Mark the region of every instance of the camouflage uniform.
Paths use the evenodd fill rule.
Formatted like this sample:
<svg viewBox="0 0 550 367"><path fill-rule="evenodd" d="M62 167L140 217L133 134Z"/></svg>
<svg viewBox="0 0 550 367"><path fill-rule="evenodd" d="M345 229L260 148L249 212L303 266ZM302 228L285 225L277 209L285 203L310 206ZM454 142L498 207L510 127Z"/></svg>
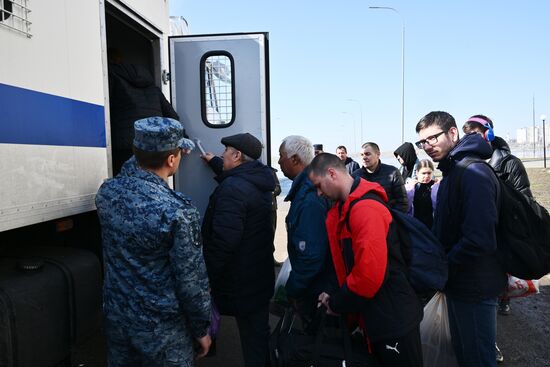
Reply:
<svg viewBox="0 0 550 367"><path fill-rule="evenodd" d="M105 268L104 297L105 327L108 345L109 366L194 366L193 340L206 335L210 320L210 300L207 275L202 253L199 213L186 196L171 189L163 179L152 172L140 168L133 157L125 165L120 175L103 183L95 199L102 229ZM168 140L181 147L185 146L178 134L171 130L174 120L155 118L149 118L140 126L136 121L136 138L134 145L150 151L166 151L172 149L164 143Z"/></svg>

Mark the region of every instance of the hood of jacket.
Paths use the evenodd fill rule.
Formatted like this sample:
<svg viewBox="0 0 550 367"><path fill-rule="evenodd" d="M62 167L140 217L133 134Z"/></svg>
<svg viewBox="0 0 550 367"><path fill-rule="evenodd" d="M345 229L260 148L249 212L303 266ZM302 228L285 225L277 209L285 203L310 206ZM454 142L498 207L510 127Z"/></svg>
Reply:
<svg viewBox="0 0 550 367"><path fill-rule="evenodd" d="M453 167L457 162L468 156L485 160L491 158L493 150L490 144L483 138L481 134L473 133L464 136L455 146L443 160L439 163L438 168L445 175L448 173L449 169Z"/></svg>
<svg viewBox="0 0 550 367"><path fill-rule="evenodd" d="M412 172L415 164L417 160L417 155L415 150L413 144L409 142L405 142L394 151L394 155L397 159L398 154L402 158L406 167L409 172Z"/></svg>
<svg viewBox="0 0 550 367"><path fill-rule="evenodd" d="M110 71L119 77L125 80L134 86L139 88L143 88L154 84L153 78L149 70L144 67L139 65L129 64L110 64L109 67Z"/></svg>
<svg viewBox="0 0 550 367"><path fill-rule="evenodd" d="M493 150L501 150L506 152L507 153L511 153L511 150L508 144L503 138L497 136L496 135L494 139L491 143Z"/></svg>
<svg viewBox="0 0 550 367"><path fill-rule="evenodd" d="M234 168L223 172L215 178L220 183L224 180L231 177L237 177L242 178L254 185L261 191L275 191L275 179L271 168L258 161L252 161L250 162L246 162Z"/></svg>

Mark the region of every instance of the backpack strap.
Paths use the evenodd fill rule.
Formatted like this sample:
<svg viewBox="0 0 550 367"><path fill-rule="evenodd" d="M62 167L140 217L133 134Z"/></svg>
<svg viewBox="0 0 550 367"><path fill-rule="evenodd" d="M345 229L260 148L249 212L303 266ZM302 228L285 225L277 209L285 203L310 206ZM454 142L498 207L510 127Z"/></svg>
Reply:
<svg viewBox="0 0 550 367"><path fill-rule="evenodd" d="M345 222L348 232L352 232L351 231L349 223L349 218L353 207L357 202L368 199L376 201L384 205L389 210L387 203L382 200L378 195L369 191L360 197L350 202L350 204L347 212L345 218Z"/></svg>
<svg viewBox="0 0 550 367"><path fill-rule="evenodd" d="M474 163L480 163L485 165L489 167L495 178L497 182L497 213L500 213L501 203L501 189L500 185L504 183L499 177L496 173L491 165L485 161L478 158L465 158L458 162L455 167L458 171L458 173L453 183L449 188L455 192L454 197L456 198L461 192L463 174L468 166ZM453 203L458 203L459 201L457 198Z"/></svg>

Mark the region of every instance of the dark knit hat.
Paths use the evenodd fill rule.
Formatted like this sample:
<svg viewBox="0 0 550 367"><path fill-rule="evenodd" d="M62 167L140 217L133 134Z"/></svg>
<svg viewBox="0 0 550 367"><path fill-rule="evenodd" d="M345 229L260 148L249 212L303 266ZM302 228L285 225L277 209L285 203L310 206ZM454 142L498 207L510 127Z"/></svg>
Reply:
<svg viewBox="0 0 550 367"><path fill-rule="evenodd" d="M261 156L262 150L262 144L257 138L252 135L248 133L242 133L222 138L221 143L225 146L229 146L234 148L253 159L257 160Z"/></svg>
<svg viewBox="0 0 550 367"><path fill-rule="evenodd" d="M314 151L315 150L317 150L322 151L323 149L323 144L313 144Z"/></svg>

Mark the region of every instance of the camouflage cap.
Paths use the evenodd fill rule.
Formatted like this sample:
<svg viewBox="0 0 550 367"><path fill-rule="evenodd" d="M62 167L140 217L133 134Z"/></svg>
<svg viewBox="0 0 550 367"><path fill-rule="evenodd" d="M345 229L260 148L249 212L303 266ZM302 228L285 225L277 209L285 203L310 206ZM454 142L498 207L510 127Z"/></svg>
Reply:
<svg viewBox="0 0 550 367"><path fill-rule="evenodd" d="M134 124L135 135L133 145L140 150L152 152L160 152L169 151L177 148L190 149L194 149L195 145L191 140L184 138L184 131L180 122L174 119L161 117L151 117L137 120Z"/></svg>

